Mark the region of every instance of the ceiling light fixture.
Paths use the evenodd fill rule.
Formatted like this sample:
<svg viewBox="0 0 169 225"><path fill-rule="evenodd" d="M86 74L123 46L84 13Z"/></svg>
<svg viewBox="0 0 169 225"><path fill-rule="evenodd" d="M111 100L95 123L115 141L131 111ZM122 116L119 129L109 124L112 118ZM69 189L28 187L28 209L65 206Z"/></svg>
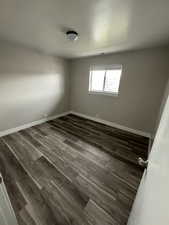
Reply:
<svg viewBox="0 0 169 225"><path fill-rule="evenodd" d="M68 40L72 41L76 41L78 38L78 33L76 31L70 30L66 32L67 38Z"/></svg>

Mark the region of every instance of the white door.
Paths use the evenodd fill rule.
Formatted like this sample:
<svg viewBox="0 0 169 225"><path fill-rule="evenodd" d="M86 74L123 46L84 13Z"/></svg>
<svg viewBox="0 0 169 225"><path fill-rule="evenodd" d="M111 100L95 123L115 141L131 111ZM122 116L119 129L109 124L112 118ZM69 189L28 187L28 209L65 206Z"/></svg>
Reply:
<svg viewBox="0 0 169 225"><path fill-rule="evenodd" d="M149 158L149 162L147 170L145 170L132 210L129 218L128 225L169 225L169 98L168 96L164 109L160 123L151 152Z"/></svg>
<svg viewBox="0 0 169 225"><path fill-rule="evenodd" d="M2 178L1 179L1 174L0 176L0 225L18 225L14 212L12 207L6 190L5 185ZM14 192L13 194L15 194Z"/></svg>

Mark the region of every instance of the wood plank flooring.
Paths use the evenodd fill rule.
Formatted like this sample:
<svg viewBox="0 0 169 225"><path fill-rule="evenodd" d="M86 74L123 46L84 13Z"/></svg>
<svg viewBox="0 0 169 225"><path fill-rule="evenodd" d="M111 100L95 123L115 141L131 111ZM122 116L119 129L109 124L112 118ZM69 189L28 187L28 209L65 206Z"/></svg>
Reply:
<svg viewBox="0 0 169 225"><path fill-rule="evenodd" d="M148 150L148 139L140 136L101 124L70 114L69 115L4 137L0 138L0 172L2 173L12 205L14 209L19 225L122 225L126 225L129 214L143 171L137 164L137 158L140 156L146 159Z"/></svg>

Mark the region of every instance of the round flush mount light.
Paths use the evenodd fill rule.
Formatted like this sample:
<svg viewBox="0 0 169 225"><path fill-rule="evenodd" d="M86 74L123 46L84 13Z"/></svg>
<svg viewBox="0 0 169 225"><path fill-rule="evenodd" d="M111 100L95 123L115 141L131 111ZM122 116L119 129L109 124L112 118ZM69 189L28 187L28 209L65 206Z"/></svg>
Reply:
<svg viewBox="0 0 169 225"><path fill-rule="evenodd" d="M67 39L71 41L76 41L78 38L78 33L76 31L70 30L66 32Z"/></svg>

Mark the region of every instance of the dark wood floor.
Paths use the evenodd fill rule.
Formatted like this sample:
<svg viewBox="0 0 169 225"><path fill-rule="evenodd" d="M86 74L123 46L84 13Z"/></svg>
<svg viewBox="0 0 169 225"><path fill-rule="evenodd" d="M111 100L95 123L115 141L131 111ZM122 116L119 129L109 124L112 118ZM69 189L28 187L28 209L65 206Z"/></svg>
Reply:
<svg viewBox="0 0 169 225"><path fill-rule="evenodd" d="M11 202L18 220L18 225L122 225L126 224L128 217L143 171L137 164L138 155L146 158L148 146L148 139L143 137L85 119L73 115L69 115L58 119L0 138L0 169L4 179Z"/></svg>

